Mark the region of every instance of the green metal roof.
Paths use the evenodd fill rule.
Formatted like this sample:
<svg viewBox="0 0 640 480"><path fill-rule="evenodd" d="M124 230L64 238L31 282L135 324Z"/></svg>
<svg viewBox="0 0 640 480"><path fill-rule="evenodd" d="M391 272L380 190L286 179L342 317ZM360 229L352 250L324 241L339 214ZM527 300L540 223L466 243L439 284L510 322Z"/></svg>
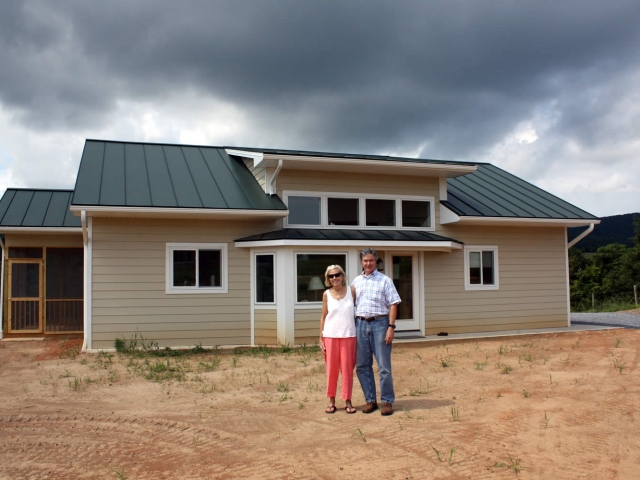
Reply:
<svg viewBox="0 0 640 480"><path fill-rule="evenodd" d="M439 242L448 241L463 244L463 242L431 233L422 231L394 230L368 230L346 229L303 229L287 228L279 230L261 234L250 236L235 240L237 242L248 242L278 240L329 240L333 241L344 240L381 241L403 241L412 242L416 241L425 242Z"/></svg>
<svg viewBox="0 0 640 480"><path fill-rule="evenodd" d="M46 227L50 228L69 227L81 227L81 220L70 212L69 207L73 191L69 190L11 189L6 190L0 202L0 227Z"/></svg>
<svg viewBox="0 0 640 480"><path fill-rule="evenodd" d="M218 209L286 210L286 206L277 196L266 195L251 173L241 160L230 157L223 148L198 146L86 140L71 205L94 206L187 208Z"/></svg>
<svg viewBox="0 0 640 480"><path fill-rule="evenodd" d="M552 219L598 219L596 217L583 210L501 169L490 164L478 163L476 171L456 178L447 179L447 200L440 202L459 216L502 217Z"/></svg>

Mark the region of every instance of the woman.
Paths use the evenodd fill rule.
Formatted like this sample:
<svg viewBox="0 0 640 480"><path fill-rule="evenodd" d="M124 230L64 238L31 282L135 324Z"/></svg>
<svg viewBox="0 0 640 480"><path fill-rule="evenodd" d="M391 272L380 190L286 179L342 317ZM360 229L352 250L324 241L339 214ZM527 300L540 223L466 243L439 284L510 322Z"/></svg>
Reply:
<svg viewBox="0 0 640 480"><path fill-rule="evenodd" d="M341 397L346 403L345 411L350 415L356 412L351 401L353 382L353 374L356 356L356 333L354 317L354 300L355 292L353 287L347 286L344 269L338 265L330 265L325 272L325 285L331 287L324 292L322 312L320 323L320 344L325 355L327 382L327 393L330 403L325 412L329 414L335 413L336 409L335 399L337 387L338 373L342 372L342 384Z"/></svg>

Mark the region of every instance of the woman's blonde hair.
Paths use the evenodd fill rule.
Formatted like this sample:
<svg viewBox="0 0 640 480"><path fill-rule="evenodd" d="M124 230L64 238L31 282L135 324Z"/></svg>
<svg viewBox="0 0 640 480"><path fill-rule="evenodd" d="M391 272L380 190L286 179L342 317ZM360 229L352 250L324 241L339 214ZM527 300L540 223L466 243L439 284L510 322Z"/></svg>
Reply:
<svg viewBox="0 0 640 480"><path fill-rule="evenodd" d="M330 281L329 280L328 276L330 271L333 270L339 270L339 271L342 275L342 284L344 287L347 283L346 282L346 275L343 269L340 265L331 265L329 266L328 266L325 272L325 286L331 287L332 286Z"/></svg>

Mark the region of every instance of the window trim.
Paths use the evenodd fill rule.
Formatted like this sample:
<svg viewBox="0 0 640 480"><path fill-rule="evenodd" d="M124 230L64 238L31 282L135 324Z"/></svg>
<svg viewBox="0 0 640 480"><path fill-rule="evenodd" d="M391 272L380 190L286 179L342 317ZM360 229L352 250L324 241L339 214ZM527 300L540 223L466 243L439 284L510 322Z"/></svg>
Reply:
<svg viewBox="0 0 640 480"><path fill-rule="evenodd" d="M463 250L464 254L464 274L465 290L499 290L499 271L498 250L498 246L482 245L465 245ZM484 251L490 251L493 253L494 265L494 283L490 285L478 284L470 284L469 261L469 254L472 252L478 252L482 253Z"/></svg>
<svg viewBox="0 0 640 480"><path fill-rule="evenodd" d="M276 263L277 259L276 257L276 253L271 251L267 252L258 251L253 253L253 287L252 285L253 293L253 305L258 307L267 306L277 306L277 285L276 276L277 268ZM273 275L274 297L274 302L259 302L256 297L257 297L257 256L273 256Z"/></svg>
<svg viewBox="0 0 640 480"><path fill-rule="evenodd" d="M297 255L344 255L345 259L345 269L346 278L349 278L348 268L349 268L348 262L349 258L348 251L306 251L293 251L294 275L294 285L295 289L294 294L294 308L298 309L301 308L317 308L322 306L322 300L310 302L312 301L299 301L297 295L298 266ZM322 272L321 277L324 286L324 272ZM351 285L347 282L347 286Z"/></svg>
<svg viewBox="0 0 640 480"><path fill-rule="evenodd" d="M387 230L435 231L435 198L431 196L399 195L389 195L373 193L369 194L360 194L337 192L323 192L309 191L285 190L283 193L284 203L288 206L288 200L289 196L299 196L316 197L320 198L320 206L321 212L319 225L299 224L291 224L288 217L284 217L284 228L317 228L330 229ZM355 198L359 199L359 224L351 226L339 225L328 225L328 197L335 198ZM366 226L366 200L395 200L395 216L396 226ZM428 227L402 227L402 201L408 201L420 201L429 202L429 216L431 225Z"/></svg>
<svg viewBox="0 0 640 480"><path fill-rule="evenodd" d="M165 271L166 273L165 294L215 294L228 293L228 247L226 243L166 243ZM221 254L221 287L200 287L196 286L180 287L173 286L173 254L174 250L220 250ZM196 259L196 271L197 273L198 263ZM196 272L196 279L198 278Z"/></svg>

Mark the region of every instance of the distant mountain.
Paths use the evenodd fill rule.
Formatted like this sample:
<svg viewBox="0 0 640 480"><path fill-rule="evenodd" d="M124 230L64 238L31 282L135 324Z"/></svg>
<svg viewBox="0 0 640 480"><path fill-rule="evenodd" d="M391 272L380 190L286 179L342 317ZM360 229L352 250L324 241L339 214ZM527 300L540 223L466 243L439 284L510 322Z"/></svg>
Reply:
<svg viewBox="0 0 640 480"><path fill-rule="evenodd" d="M640 213L628 213L630 214L617 215L605 217L601 217L601 223L596 225L593 232L576 244L574 248L587 252L595 252L599 247L614 243L618 243L626 245L630 247L634 245L633 239L634 235L634 215L640 217ZM568 228L568 241L572 240L585 230L585 227Z"/></svg>

